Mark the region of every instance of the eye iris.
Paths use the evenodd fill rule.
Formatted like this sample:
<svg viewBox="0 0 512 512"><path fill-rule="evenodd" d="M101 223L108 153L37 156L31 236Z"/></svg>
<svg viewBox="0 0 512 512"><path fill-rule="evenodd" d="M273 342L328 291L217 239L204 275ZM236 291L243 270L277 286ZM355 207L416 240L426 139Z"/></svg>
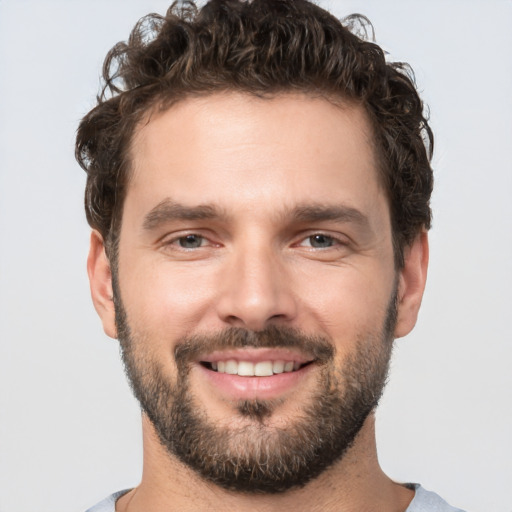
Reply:
<svg viewBox="0 0 512 512"><path fill-rule="evenodd" d="M331 247L333 244L333 239L330 237L325 235L319 234L318 234L310 237L309 236L310 242L312 247L319 248Z"/></svg>
<svg viewBox="0 0 512 512"><path fill-rule="evenodd" d="M196 248L201 246L202 242L202 237L201 237L197 235L188 235L180 238L179 241L180 246L184 248Z"/></svg>

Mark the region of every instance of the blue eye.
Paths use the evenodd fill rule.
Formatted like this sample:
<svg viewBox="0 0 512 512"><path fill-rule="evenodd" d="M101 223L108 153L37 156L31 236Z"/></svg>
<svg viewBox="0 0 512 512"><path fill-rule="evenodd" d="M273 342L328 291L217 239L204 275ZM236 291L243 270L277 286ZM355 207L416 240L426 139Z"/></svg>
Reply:
<svg viewBox="0 0 512 512"><path fill-rule="evenodd" d="M197 248L202 246L204 239L201 235L191 234L178 239L179 246L186 249L192 249Z"/></svg>
<svg viewBox="0 0 512 512"><path fill-rule="evenodd" d="M310 245L314 248L326 248L334 246L335 241L332 237L322 234L316 234L309 237L308 238Z"/></svg>

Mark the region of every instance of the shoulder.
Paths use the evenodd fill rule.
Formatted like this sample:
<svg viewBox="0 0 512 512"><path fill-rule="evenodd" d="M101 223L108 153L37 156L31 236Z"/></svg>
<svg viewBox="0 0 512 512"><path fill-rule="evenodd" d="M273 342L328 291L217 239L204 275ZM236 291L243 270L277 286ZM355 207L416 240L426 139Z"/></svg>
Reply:
<svg viewBox="0 0 512 512"><path fill-rule="evenodd" d="M88 509L86 512L115 512L115 504L118 499L129 491L130 489L120 491L116 492L106 498L94 506Z"/></svg>
<svg viewBox="0 0 512 512"><path fill-rule="evenodd" d="M414 484L410 486L415 490L415 496L406 511L407 512L465 512L460 509L453 507L435 493L425 489L418 484Z"/></svg>

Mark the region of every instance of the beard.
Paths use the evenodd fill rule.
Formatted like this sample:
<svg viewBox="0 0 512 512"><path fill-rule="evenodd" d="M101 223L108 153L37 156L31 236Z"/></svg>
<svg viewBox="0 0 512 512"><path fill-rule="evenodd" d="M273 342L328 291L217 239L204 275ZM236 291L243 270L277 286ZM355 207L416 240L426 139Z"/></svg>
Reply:
<svg viewBox="0 0 512 512"><path fill-rule="evenodd" d="M360 337L350 355L345 358L341 367L335 365L335 344L328 338L309 336L299 330L274 325L258 332L232 327L210 336L190 336L177 341L175 350L176 374L172 380L159 359L150 353L150 340L143 334L132 332L118 290L115 294L116 321L125 370L135 396L154 427L163 446L173 458L177 458L203 478L225 489L247 493L276 493L303 486L341 459L353 443L369 414L376 408L386 383L396 320L396 291L390 301L385 320L379 332ZM283 400L242 400L233 404L237 413L231 426L220 425L211 419L194 395L190 380L191 369L200 353L243 347L276 347L297 349L314 362L318 376L313 390L297 404L295 417L273 425L271 421Z"/></svg>

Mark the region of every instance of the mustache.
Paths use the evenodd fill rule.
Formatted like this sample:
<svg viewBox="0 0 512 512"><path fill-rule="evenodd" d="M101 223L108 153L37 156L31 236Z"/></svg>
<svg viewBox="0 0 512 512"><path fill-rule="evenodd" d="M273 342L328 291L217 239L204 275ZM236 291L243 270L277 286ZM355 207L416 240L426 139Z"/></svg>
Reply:
<svg viewBox="0 0 512 512"><path fill-rule="evenodd" d="M332 360L335 354L335 345L325 337L308 335L298 329L282 326L270 326L260 331L253 331L238 327L230 327L211 335L194 335L185 337L176 344L174 354L177 365L183 367L197 361L200 356L206 353L219 350L236 349L249 347L254 348L280 348L295 349L317 363L324 364Z"/></svg>

